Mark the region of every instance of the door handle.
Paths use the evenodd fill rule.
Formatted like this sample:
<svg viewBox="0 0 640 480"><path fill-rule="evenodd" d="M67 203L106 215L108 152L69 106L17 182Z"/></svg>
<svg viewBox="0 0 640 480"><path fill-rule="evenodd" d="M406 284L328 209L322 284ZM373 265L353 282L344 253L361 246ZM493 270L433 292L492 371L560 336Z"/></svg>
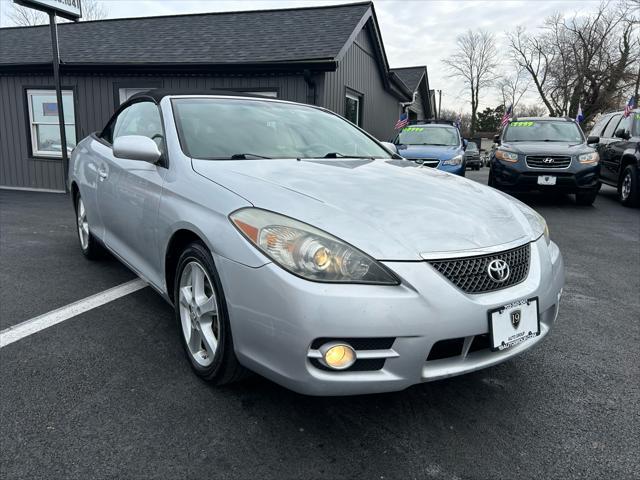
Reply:
<svg viewBox="0 0 640 480"><path fill-rule="evenodd" d="M104 181L108 176L107 170L103 168L99 168L98 171L98 175L100 179L100 181Z"/></svg>

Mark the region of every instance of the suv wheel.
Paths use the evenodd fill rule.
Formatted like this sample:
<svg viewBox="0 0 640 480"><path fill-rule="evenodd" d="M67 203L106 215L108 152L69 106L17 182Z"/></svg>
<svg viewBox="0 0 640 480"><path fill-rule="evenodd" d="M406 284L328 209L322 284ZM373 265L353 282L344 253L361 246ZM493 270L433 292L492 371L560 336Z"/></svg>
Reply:
<svg viewBox="0 0 640 480"><path fill-rule="evenodd" d="M241 366L236 358L229 319L221 283L209 251L200 243L191 243L180 256L175 274L174 291L175 316L182 339L184 350L192 368L198 376L217 385L233 382L245 376L246 370Z"/></svg>
<svg viewBox="0 0 640 480"><path fill-rule="evenodd" d="M620 200L623 205L631 207L635 207L639 205L640 198L638 182L638 168L633 165L628 165L624 170L619 183L618 190L618 195Z"/></svg>
<svg viewBox="0 0 640 480"><path fill-rule="evenodd" d="M492 170L490 169L488 177L488 186L492 187L499 190L499 187L497 186L495 181L494 178Z"/></svg>
<svg viewBox="0 0 640 480"><path fill-rule="evenodd" d="M593 190L595 191L576 193L576 204L584 206L591 206L594 202L598 194L598 190Z"/></svg>

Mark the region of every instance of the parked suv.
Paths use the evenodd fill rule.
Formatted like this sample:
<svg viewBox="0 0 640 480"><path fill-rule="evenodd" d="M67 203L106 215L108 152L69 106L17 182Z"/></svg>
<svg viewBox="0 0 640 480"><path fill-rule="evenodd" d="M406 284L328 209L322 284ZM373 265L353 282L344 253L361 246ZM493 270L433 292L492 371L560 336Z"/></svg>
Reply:
<svg viewBox="0 0 640 480"><path fill-rule="evenodd" d="M474 170L479 170L482 165L480 158L480 153L477 144L473 141L469 141L466 147L464 155L464 160L467 168L470 168Z"/></svg>
<svg viewBox="0 0 640 480"><path fill-rule="evenodd" d="M580 127L572 119L549 117L514 118L495 139L497 146L491 154L489 180L489 185L499 190L512 191L554 191L575 194L577 203L581 205L592 205L601 186L599 179L599 155L588 143ZM591 139L596 144L598 139Z"/></svg>
<svg viewBox="0 0 640 480"><path fill-rule="evenodd" d="M636 109L625 119L622 111L604 114L596 123L590 133L590 138L597 139L597 149L600 156L600 180L604 183L616 187L618 191L618 198L624 206L640 206L640 109Z"/></svg>
<svg viewBox="0 0 640 480"><path fill-rule="evenodd" d="M461 176L465 175L465 163L464 159L465 147L465 141L461 138L458 128L450 124L440 123L422 123L405 127L396 137L393 142L399 155L422 165L435 168Z"/></svg>

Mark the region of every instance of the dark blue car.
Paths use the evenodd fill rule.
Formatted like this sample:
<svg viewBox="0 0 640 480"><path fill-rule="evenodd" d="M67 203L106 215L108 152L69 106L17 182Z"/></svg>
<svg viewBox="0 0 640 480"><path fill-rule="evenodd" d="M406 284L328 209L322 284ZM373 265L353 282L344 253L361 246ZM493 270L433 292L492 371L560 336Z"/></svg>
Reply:
<svg viewBox="0 0 640 480"><path fill-rule="evenodd" d="M394 141L398 154L405 158L424 165L462 176L465 176L464 142L460 135L459 130L454 125L428 123L407 126L398 134Z"/></svg>

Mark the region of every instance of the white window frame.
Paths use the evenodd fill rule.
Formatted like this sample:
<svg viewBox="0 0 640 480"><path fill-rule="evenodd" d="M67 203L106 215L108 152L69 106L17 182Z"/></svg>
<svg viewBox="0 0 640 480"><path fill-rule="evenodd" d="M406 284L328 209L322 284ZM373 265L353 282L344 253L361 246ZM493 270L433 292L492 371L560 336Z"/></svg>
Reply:
<svg viewBox="0 0 640 480"><path fill-rule="evenodd" d="M150 86L148 87L120 87L118 90L119 104L122 104L134 95L140 93L159 88L156 86ZM133 90L133 93L129 94L127 93Z"/></svg>
<svg viewBox="0 0 640 480"><path fill-rule="evenodd" d="M58 115L51 117L53 121L35 121L33 113L33 95L49 95L56 96L56 91L48 89L27 89L26 91L29 120L32 156L37 157L62 158L62 152L59 153L55 152L38 150L38 141L37 130L39 125L59 125ZM73 118L73 123L65 122L65 130L67 126L73 126L75 130L76 123L74 93L72 89L62 89L63 98L66 96L71 98L72 105L74 105Z"/></svg>
<svg viewBox="0 0 640 480"><path fill-rule="evenodd" d="M345 99L348 98L352 100L355 100L357 105L356 108L356 120L355 125L356 125L360 126L361 116L361 96L348 92L346 92L345 97Z"/></svg>
<svg viewBox="0 0 640 480"><path fill-rule="evenodd" d="M245 93L255 95L259 95L277 99L278 97L278 93L276 90L270 91L272 90L258 91L252 91L248 90L246 91L242 91L242 93Z"/></svg>

